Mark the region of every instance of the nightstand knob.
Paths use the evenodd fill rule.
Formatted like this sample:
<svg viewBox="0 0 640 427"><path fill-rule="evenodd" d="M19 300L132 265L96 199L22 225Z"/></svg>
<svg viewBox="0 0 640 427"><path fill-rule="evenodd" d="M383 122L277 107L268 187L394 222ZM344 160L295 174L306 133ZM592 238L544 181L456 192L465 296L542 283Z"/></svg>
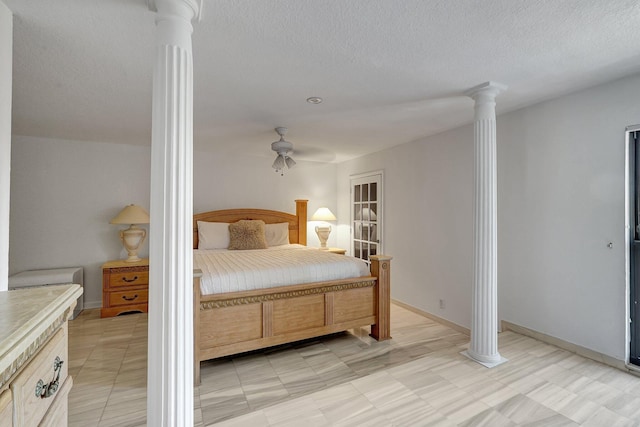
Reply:
<svg viewBox="0 0 640 427"><path fill-rule="evenodd" d="M128 279L124 277L121 279L125 282L130 283L135 281L138 280L138 276L134 276L134 278L132 279Z"/></svg>
<svg viewBox="0 0 640 427"><path fill-rule="evenodd" d="M127 301L132 301L138 298L138 295L136 294L132 297L128 297L124 295L123 294L122 298Z"/></svg>

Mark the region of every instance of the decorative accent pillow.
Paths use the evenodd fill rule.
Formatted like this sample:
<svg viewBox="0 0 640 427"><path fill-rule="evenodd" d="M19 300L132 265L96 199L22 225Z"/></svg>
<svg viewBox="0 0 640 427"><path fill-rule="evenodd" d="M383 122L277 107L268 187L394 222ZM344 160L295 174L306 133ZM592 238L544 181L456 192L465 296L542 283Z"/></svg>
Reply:
<svg viewBox="0 0 640 427"><path fill-rule="evenodd" d="M229 223L208 222L201 221L197 221L198 233L198 249L227 249L230 241Z"/></svg>
<svg viewBox="0 0 640 427"><path fill-rule="evenodd" d="M230 242L228 248L230 250L266 249L268 247L265 238L265 223L261 220L241 220L237 222L229 225Z"/></svg>
<svg viewBox="0 0 640 427"><path fill-rule="evenodd" d="M265 234L266 242L269 247L276 246L285 245L289 244L289 223L285 222L286 223L266 224L265 227Z"/></svg>

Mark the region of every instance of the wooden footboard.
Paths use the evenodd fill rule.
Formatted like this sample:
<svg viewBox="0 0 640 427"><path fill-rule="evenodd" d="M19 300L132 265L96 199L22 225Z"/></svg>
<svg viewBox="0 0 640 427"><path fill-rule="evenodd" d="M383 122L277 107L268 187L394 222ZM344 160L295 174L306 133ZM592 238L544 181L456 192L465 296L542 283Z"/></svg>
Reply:
<svg viewBox="0 0 640 427"><path fill-rule="evenodd" d="M200 384L200 362L206 360L346 330L371 324L371 336L378 340L390 339L390 256L371 256L371 276L326 282L282 287L252 291L200 296L200 275L194 274L194 364L196 385Z"/></svg>

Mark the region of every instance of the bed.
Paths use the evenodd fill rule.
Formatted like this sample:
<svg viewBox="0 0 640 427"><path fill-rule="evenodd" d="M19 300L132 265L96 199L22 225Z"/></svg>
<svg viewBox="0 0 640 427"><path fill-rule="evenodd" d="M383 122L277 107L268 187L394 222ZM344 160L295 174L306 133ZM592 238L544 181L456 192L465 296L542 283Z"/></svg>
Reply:
<svg viewBox="0 0 640 427"><path fill-rule="evenodd" d="M369 275L350 278L232 292L227 292L204 295L201 289L202 273L194 261L194 371L196 385L200 384L200 362L216 358L338 332L353 328L371 325L371 336L380 341L390 338L390 257L382 255L372 256ZM307 245L307 200L296 200L296 214L258 209L237 209L212 211L193 215L193 249L198 249L198 223L236 223L242 220L262 220L266 224L277 224L288 223L289 243ZM338 258L344 255L331 255Z"/></svg>

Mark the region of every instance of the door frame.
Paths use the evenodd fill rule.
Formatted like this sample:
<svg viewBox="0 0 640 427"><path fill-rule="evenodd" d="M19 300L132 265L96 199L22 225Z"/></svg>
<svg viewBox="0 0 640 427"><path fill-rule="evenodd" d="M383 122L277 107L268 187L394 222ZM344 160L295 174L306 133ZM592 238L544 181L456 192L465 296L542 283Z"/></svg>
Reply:
<svg viewBox="0 0 640 427"><path fill-rule="evenodd" d="M633 314L633 305L640 290L640 286L636 287L633 283L636 277L640 272L635 272L633 265L634 253L635 227L640 224L636 224L636 166L636 160L638 153L635 153L635 146L630 135L640 131L640 124L638 125L633 125L625 127L625 330L625 366L631 370L640 371L640 358L640 354L634 355L637 362L632 364L632 340L640 339L633 334L633 329L640 331L640 324L637 328L632 324ZM640 317L634 321L640 323Z"/></svg>
<svg viewBox="0 0 640 427"><path fill-rule="evenodd" d="M384 170L380 169L367 172L349 175L349 205L350 217L349 227L350 231L349 240L350 251L353 256L354 248L354 233L353 224L354 220L353 203L353 181L359 179L376 176L380 176L379 193L378 209L379 215L382 219L377 225L378 229L377 230L379 242L377 248L377 254L384 254L385 231L384 220L385 216L384 209Z"/></svg>

